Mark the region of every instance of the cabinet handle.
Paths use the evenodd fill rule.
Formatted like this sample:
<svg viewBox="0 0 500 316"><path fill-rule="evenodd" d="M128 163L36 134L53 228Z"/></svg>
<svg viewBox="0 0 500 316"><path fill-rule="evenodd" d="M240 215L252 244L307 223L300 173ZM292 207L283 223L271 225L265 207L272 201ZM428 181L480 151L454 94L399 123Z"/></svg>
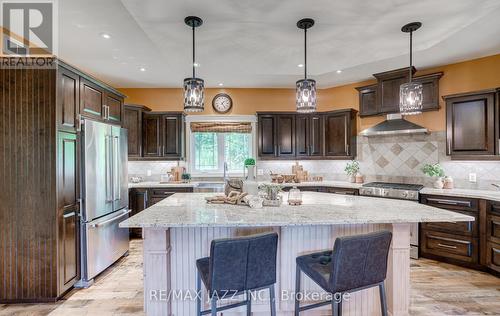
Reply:
<svg viewBox="0 0 500 316"><path fill-rule="evenodd" d="M349 149L350 149L348 144L346 144L346 153L347 155L351 154L349 153Z"/></svg>
<svg viewBox="0 0 500 316"><path fill-rule="evenodd" d="M451 155L451 139L448 139L447 142L447 155Z"/></svg>
<svg viewBox="0 0 500 316"><path fill-rule="evenodd" d="M76 215L76 214L74 211L63 215L63 218L67 218L72 217Z"/></svg>
<svg viewBox="0 0 500 316"><path fill-rule="evenodd" d="M497 151L500 156L500 137L498 140Z"/></svg>
<svg viewBox="0 0 500 316"><path fill-rule="evenodd" d="M439 204L448 205L460 206L471 207L471 202L461 201L451 200L443 199L427 198L427 201L432 202Z"/></svg>
<svg viewBox="0 0 500 316"><path fill-rule="evenodd" d="M82 130L83 119L81 114L78 114L77 116L76 131L79 132Z"/></svg>
<svg viewBox="0 0 500 316"><path fill-rule="evenodd" d="M434 239L440 240L446 242L450 242L464 244L469 244L469 242L462 240L453 239L444 237L441 237L429 234L428 237Z"/></svg>
<svg viewBox="0 0 500 316"><path fill-rule="evenodd" d="M438 246L443 248L452 249L458 249L456 248L458 247L449 245L438 243Z"/></svg>

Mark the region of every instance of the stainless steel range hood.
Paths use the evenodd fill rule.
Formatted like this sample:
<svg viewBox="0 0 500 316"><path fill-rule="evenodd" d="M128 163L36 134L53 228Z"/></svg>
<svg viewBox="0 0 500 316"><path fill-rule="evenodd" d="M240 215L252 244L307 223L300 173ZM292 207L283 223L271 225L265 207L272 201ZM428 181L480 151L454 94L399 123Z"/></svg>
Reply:
<svg viewBox="0 0 500 316"><path fill-rule="evenodd" d="M428 133L427 129L421 126L408 121L402 118L402 114L388 114L386 120L374 126L364 130L359 135L370 137L368 136L386 136L406 134L421 134Z"/></svg>

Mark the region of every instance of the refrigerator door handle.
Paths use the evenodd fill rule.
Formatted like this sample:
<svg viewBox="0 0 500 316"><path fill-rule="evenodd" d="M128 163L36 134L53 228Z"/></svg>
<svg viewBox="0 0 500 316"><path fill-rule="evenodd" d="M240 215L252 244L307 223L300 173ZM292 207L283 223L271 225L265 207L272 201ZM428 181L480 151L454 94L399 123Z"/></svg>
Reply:
<svg viewBox="0 0 500 316"><path fill-rule="evenodd" d="M119 137L114 135L113 140L113 192L113 196L115 201L121 199L120 186L120 163L119 158L120 160L119 153Z"/></svg>
<svg viewBox="0 0 500 316"><path fill-rule="evenodd" d="M108 219L104 221L97 223L91 224L90 227L95 228L106 225L107 224L115 221L125 216L131 212L133 210L124 210L121 214L113 218Z"/></svg>
<svg viewBox="0 0 500 316"><path fill-rule="evenodd" d="M105 183L106 189L106 202L110 202L113 201L113 189L111 185L112 177L112 151L110 147L112 146L111 139L110 135L106 135L105 138L105 173L106 179Z"/></svg>

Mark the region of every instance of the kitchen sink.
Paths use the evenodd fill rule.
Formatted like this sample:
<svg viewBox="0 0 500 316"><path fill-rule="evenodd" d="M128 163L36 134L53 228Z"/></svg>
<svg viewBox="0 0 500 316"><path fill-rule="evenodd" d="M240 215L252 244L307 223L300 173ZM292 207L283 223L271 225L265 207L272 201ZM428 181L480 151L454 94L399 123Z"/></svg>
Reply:
<svg viewBox="0 0 500 316"><path fill-rule="evenodd" d="M224 183L222 182L200 182L197 187L194 188L194 192L202 192L200 193L209 192L224 192Z"/></svg>

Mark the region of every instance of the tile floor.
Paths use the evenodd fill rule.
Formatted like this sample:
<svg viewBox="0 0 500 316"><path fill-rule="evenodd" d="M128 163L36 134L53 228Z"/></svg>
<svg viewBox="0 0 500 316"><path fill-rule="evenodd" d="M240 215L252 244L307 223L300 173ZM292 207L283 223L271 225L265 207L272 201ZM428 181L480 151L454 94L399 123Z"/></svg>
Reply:
<svg viewBox="0 0 500 316"><path fill-rule="evenodd" d="M500 278L484 273L430 260L421 259L417 261L412 261L411 274L412 289L410 315L426 316L431 315L500 315ZM143 293L142 288L142 240L131 240L129 256L122 259L98 277L94 285L88 289L71 291L63 300L53 304L0 305L0 316L15 315L37 316L46 315L57 316L64 315L77 316L96 315L100 316L115 315L144 315L142 308Z"/></svg>

